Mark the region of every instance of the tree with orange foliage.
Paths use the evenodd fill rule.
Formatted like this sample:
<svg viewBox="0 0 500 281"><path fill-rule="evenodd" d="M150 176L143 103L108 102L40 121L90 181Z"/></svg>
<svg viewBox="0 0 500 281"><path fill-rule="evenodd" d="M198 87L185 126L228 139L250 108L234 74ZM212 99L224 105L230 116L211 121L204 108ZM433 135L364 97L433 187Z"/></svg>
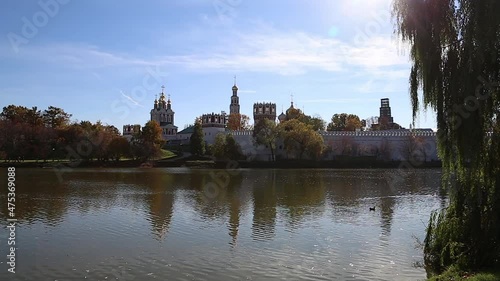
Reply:
<svg viewBox="0 0 500 281"><path fill-rule="evenodd" d="M231 130L248 130L251 128L250 127L249 123L250 119L247 115L243 114L235 113L233 113L229 115L228 121L227 128Z"/></svg>

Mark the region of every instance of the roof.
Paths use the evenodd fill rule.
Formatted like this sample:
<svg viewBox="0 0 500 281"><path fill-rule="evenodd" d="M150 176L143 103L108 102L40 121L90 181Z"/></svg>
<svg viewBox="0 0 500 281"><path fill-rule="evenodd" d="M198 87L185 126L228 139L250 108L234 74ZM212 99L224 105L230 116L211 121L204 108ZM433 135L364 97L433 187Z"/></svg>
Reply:
<svg viewBox="0 0 500 281"><path fill-rule="evenodd" d="M178 134L190 134L194 133L194 126L192 126L194 125L190 126L177 133Z"/></svg>
<svg viewBox="0 0 500 281"><path fill-rule="evenodd" d="M168 128L178 128L178 127L172 124L168 124L164 126L161 127Z"/></svg>

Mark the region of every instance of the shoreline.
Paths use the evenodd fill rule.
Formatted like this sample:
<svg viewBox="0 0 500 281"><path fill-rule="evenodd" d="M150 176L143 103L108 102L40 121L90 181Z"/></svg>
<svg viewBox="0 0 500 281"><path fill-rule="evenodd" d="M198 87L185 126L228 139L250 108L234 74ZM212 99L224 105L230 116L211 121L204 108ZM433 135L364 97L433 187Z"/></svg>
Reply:
<svg viewBox="0 0 500 281"><path fill-rule="evenodd" d="M302 160L281 160L272 162L268 161L217 161L205 159L193 160L194 159L186 160L153 160L149 161L131 160L113 161L103 162L97 161L51 162L53 161L39 162L30 161L24 162L0 162L0 167L5 168L14 166L20 168L152 168L175 167L201 168L224 169L250 168L255 169L310 169L321 168L344 169L380 169L413 168L417 169L428 168L441 168L442 166L440 161L417 163L419 165L411 165L410 163L401 161L377 161L362 159L320 161Z"/></svg>

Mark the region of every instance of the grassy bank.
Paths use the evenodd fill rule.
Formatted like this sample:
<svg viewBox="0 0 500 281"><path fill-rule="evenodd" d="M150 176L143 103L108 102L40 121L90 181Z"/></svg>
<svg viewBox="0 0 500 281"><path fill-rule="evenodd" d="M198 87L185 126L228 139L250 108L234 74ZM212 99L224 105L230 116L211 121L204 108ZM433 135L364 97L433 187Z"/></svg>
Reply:
<svg viewBox="0 0 500 281"><path fill-rule="evenodd" d="M174 152L169 150L161 149L161 154L156 158L153 160L161 160L173 158L177 156L178 155Z"/></svg>
<svg viewBox="0 0 500 281"><path fill-rule="evenodd" d="M439 275L429 278L428 281L459 281L463 280L472 281L496 281L500 280L500 270L480 272L481 273L473 273L467 272L460 270L455 267L451 267L446 271Z"/></svg>

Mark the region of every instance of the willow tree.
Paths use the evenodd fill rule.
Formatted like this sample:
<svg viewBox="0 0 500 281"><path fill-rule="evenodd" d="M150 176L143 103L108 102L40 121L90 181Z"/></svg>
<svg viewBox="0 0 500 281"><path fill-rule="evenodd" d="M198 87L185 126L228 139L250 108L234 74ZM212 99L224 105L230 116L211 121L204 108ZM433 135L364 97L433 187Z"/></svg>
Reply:
<svg viewBox="0 0 500 281"><path fill-rule="evenodd" d="M499 88L500 70L500 0L394 0L393 11L396 32L404 43L409 44L412 66L409 80L414 119L420 107L434 109L437 117L439 154L443 162L442 186L449 191L449 205L445 209L433 214L430 221L424 245L424 258L428 266L438 272L453 264L465 269L475 269L494 266L500 261L500 130L499 126L500 100Z"/></svg>

